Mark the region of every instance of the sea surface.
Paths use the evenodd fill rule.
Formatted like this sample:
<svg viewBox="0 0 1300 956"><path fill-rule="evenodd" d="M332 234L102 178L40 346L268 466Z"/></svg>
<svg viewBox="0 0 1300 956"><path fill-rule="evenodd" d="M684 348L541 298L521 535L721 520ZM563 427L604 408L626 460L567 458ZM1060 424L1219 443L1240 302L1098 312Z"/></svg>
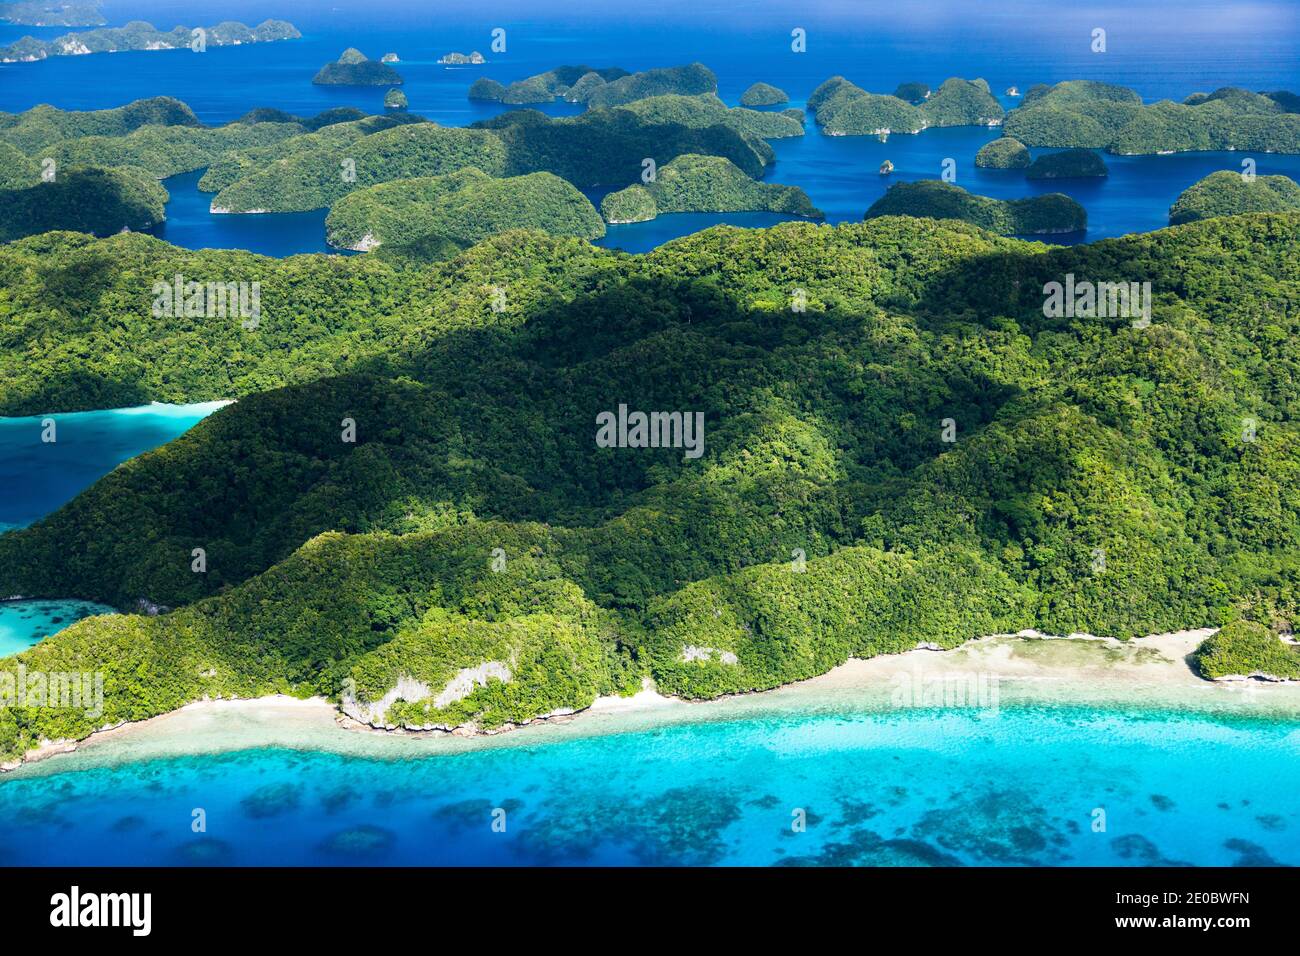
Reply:
<svg viewBox="0 0 1300 956"><path fill-rule="evenodd" d="M163 93L185 100L206 123L226 123L261 105L304 115L343 105L381 113L384 88L327 88L310 84L316 69L351 45L373 58L395 51L412 111L442 124L462 126L509 108L467 100L468 85L482 75L508 83L567 62L640 69L702 61L719 75L719 95L732 106L757 79L781 86L800 109L815 86L838 73L875 92L891 92L902 81L921 80L936 88L947 76L984 77L1008 109L1018 102L1002 91L1079 77L1129 85L1150 101L1235 85L1257 90L1300 89L1300 5L1284 0L1234 4L1145 0L1122 5L1015 0L996 4L927 0L890 5L832 1L801 4L596 3L579 0L552 14L520 1L465 6L446 2L327 7L302 0L199 0L193 3L109 0L104 11L113 25L141 17L163 28L238 19L253 24L271 15L294 22L305 33L302 40L239 47L58 57L40 63L0 65L0 110L18 111L43 102L70 109L104 108ZM1031 184L1018 172L977 170L974 153L1000 130L967 127L877 138L823 136L809 115L805 137L771 141L778 158L766 179L802 187L832 223L858 220L891 183L939 177L945 160L955 160L957 185L1004 200L1063 190L1089 211L1089 231L1051 241L1078 242L1161 228L1178 193L1213 170L1241 168L1242 154L1212 153L1141 157L1105 157L1111 173L1105 180ZM273 256L326 251L322 211L300 214L210 215L211 194L197 191L197 173L167 180L172 197L159 236L185 247L243 248ZM599 244L639 252L719 222L762 227L782 218L768 214L666 215L648 223L613 226ZM1259 155L1257 172L1300 177L1300 156ZM490 59L484 66L444 67L435 61L446 52L478 49ZM539 107L551 115L575 115L581 107L557 102ZM20 35L64 33L4 26L0 43ZM806 53L792 53L790 33L798 27L806 32ZM1106 52L1091 52L1093 29L1107 30ZM505 29L506 51L493 53L491 32ZM896 166L892 177L877 173L886 158Z"/></svg>
<svg viewBox="0 0 1300 956"><path fill-rule="evenodd" d="M422 865L713 865L1229 865L1300 864L1300 722L1069 707L1029 706L996 710L784 711L637 731L394 760L277 748L152 760L54 774L62 757L0 781L0 864Z"/></svg>
<svg viewBox="0 0 1300 956"><path fill-rule="evenodd" d="M50 513L118 465L175 438L226 403L212 402L183 405L153 404L129 408L20 417L0 417L0 499L0 531L23 527Z"/></svg>
<svg viewBox="0 0 1300 956"><path fill-rule="evenodd" d="M130 408L22 417L0 417L0 533L29 525L57 509L120 464L177 437L226 403L211 402L185 405L154 404ZM107 606L74 599L23 601L2 600L11 595L0 595L0 657L18 653L86 616L111 611ZM52 419L54 441L44 441Z"/></svg>
<svg viewBox="0 0 1300 956"><path fill-rule="evenodd" d="M21 652L49 636L88 616L114 612L113 608L93 602L72 599L68 600L12 600L0 601L0 658Z"/></svg>

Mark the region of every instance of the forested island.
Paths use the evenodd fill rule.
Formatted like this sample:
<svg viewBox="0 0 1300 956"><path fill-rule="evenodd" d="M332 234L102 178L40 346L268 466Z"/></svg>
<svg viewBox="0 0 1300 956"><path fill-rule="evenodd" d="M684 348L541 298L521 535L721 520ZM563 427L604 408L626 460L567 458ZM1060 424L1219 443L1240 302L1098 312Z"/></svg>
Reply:
<svg viewBox="0 0 1300 956"><path fill-rule="evenodd" d="M475 82L494 99L568 97L589 107L572 118L519 109L458 129L410 113L402 90L389 89L382 116L342 107L306 117L266 107L209 127L183 103L163 96L108 110L0 113L0 305L0 415L238 398L179 439L122 465L42 522L0 536L0 592L176 610L86 618L0 666L104 672L106 714L24 707L0 709L0 756L213 696L326 695L355 717L379 726L497 729L654 682L660 691L694 699L767 688L819 674L845 660L1027 628L1124 636L1226 624L1193 660L1203 677L1295 677L1297 646L1281 639L1300 609L1298 400L1300 316L1293 287L1300 237L1294 182L1218 172L1187 189L1169 213L1185 225L1066 249L1005 237L1085 230L1086 211L1061 193L1001 202L936 180L895 185L854 224L709 229L638 256L591 247L607 226L681 212L761 211L820 219L804 190L760 181L776 159L768 139L803 135L803 115L761 88L747 107L727 108L706 66L657 70L563 67L508 85ZM1020 127L980 149L975 164L1040 178L1106 172L1100 155L1149 110L1116 86L1061 84L1027 91ZM369 254L271 259L236 250L183 250L136 232L161 220L165 177L199 169L215 213L324 210L329 243ZM885 97L833 77L808 103L827 133L847 135L1004 121L984 80L905 84ZM258 282L260 325L154 315L152 280L180 275L198 283ZM703 415L707 437L695 458L668 443L606 447L594 439L598 417L622 405ZM1046 315L1043 291L1066 276L1099 283L1151 282L1151 319ZM1250 116L1285 125L1287 96L1218 92L1179 105L1199 118ZM1029 162L1036 131L1087 132L1094 103L1115 135ZM338 67L389 68L348 50ZM609 189L597 210L582 191Z"/></svg>
<svg viewBox="0 0 1300 956"><path fill-rule="evenodd" d="M57 27L100 26L107 22L101 12L99 0L17 0L0 4L0 19L18 25L45 27Z"/></svg>
<svg viewBox="0 0 1300 956"><path fill-rule="evenodd" d="M956 185L932 180L924 180L913 183L901 183L893 186L866 211L865 219L898 215L962 220L1001 235L1060 234L1087 230L1086 210L1073 198L1057 193L1017 200L999 200L973 194Z"/></svg>
<svg viewBox="0 0 1300 956"><path fill-rule="evenodd" d="M1108 170L1102 158L1091 149L1067 149L1059 152L1045 154L1032 161L1026 168L1025 175L1027 179L1093 178L1108 176Z"/></svg>
<svg viewBox="0 0 1300 956"><path fill-rule="evenodd" d="M0 175L0 188L11 190L53 188L46 191L7 193L4 204L10 237L51 229L87 229L98 234L123 228L140 229L163 220L166 192L157 181L179 173L214 167L227 158L236 165L268 146L338 124L365 126L364 114L349 108L332 109L309 119L270 109L254 110L234 122L218 127L205 127L185 104L169 97L158 97L107 110L65 111L42 105L18 114L0 114L0 156L6 169ZM388 126L401 120L373 117L368 122Z"/></svg>
<svg viewBox="0 0 1300 956"><path fill-rule="evenodd" d="M1281 175L1244 177L1238 172L1222 170L1210 174L1182 192L1170 209L1169 220L1171 225L1217 216L1232 215L1255 212L1273 212L1300 211L1300 185L1288 177Z"/></svg>
<svg viewBox="0 0 1300 956"><path fill-rule="evenodd" d="M1193 94L1181 103L1165 100L1147 105L1136 92L1125 87L1092 81L1074 80L1050 86L1039 84L1027 90L1019 107L1005 116L1004 131L1028 146L1099 149L1127 155L1216 150L1243 150L1291 153L1300 152L1300 117L1295 94L1284 91L1256 93L1228 86L1209 94Z"/></svg>
<svg viewBox="0 0 1300 956"><path fill-rule="evenodd" d="M653 124L678 124L695 128L705 128L721 124L749 137L761 139L785 138L805 135L803 111L795 109L776 111L751 109L745 107L729 108L715 93L690 95L664 94L639 99L618 108L630 112Z"/></svg>
<svg viewBox="0 0 1300 956"><path fill-rule="evenodd" d="M310 255L275 261L239 251L178 249L149 236L48 233L0 247L8 344L0 353L0 414L238 398L179 439L124 464L40 523L0 536L0 593L97 598L129 611L143 598L176 611L89 617L5 662L4 669L102 671L106 711L93 720L74 708L10 707L0 713L0 752L13 757L44 739L76 738L206 697L322 693L379 725L495 729L654 681L662 692L696 698L761 689L822 673L845 660L1022 629L1130 636L1250 620L1200 652L1203 673L1278 671L1276 637L1297 614L1300 440L1293 380L1300 378L1294 264L1300 253L1300 213L1216 218L1080 247L1046 248L950 220L888 216L835 227L793 222L762 230L716 227L636 257L537 232L506 232L432 265ZM197 281L261 281L261 325L153 317L148 277L179 274ZM600 448L593 440L598 414L619 404L703 412L708 436L698 460L675 448ZM1068 274L1100 282L1152 282L1152 320L1045 316L1042 289ZM462 697L443 693L463 673L482 675Z"/></svg>
<svg viewBox="0 0 1300 956"><path fill-rule="evenodd" d="M420 176L443 175L471 165L494 176L511 176L550 171L582 189L602 185L625 186L641 179L644 157L655 156L666 162L687 152L725 156L754 179L775 159L770 146L762 139L720 124L692 128L679 123L657 123L629 110L600 110L556 120L534 111L515 111L463 128L441 127L413 114L397 112L285 138L260 149L229 155L210 165L199 187L216 193L211 208L221 212L302 211L328 207L348 193L377 183ZM356 181L348 181L336 173L342 160L352 161Z"/></svg>
<svg viewBox="0 0 1300 956"><path fill-rule="evenodd" d="M209 27L191 27L178 26L169 31L162 31L145 21L132 21L121 27L105 27L88 31L67 34L50 41L41 40L28 36L0 49L0 63L31 62L54 56L140 51L190 49L200 35L205 45L215 47L277 41L300 38L301 34L291 23L278 20L266 20L254 28L235 21L225 21Z"/></svg>
<svg viewBox="0 0 1300 956"><path fill-rule="evenodd" d="M14 188L36 186L42 161L64 166L100 166L122 171L126 183L142 175L159 179L204 168L199 188L213 193L212 213L305 211L333 207L343 199L382 183L441 177L470 168L520 186L548 182L551 195L561 179L581 188L630 186L642 182L647 155L657 157L668 186L659 191L660 211L771 211L820 217L803 192L756 182L775 157L765 139L804 134L801 112L729 108L714 94L648 96L617 108L592 110L580 116L555 120L533 111L510 112L467 128L442 127L407 111L406 95L394 88L385 95L385 115L370 116L351 108L336 108L308 118L269 108L253 109L236 121L219 127L204 126L184 103L164 96L109 110L74 112L43 106L18 114L0 114L0 144L8 158L0 183ZM604 228L599 216L583 198L585 224L575 229L564 211L555 230L536 205L515 222L565 234L598 238ZM488 233L457 228L422 245L386 243L389 254L398 247L422 258L450 254ZM121 227L139 228L162 219L161 208L126 215L118 198L105 191L103 201ZM67 204L54 204L39 229L79 229L90 220L69 215ZM369 248L364 232L338 241L348 247ZM510 220L489 216L494 231L510 226ZM108 186L110 179L82 180L83 186ZM689 176L686 163L672 164L680 156L692 157ZM15 193L8 208L23 209ZM526 179L532 173L549 173L551 178ZM653 217L644 202L640 218ZM339 175L345 163L352 175ZM159 186L151 196L166 196Z"/></svg>
<svg viewBox="0 0 1300 956"><path fill-rule="evenodd" d="M591 91L609 81L629 75L628 71L615 67L597 69L583 65L565 65L506 85L486 77L478 79L468 88L469 99L520 105L552 102L560 96L571 102L584 102Z"/></svg>
<svg viewBox="0 0 1300 956"><path fill-rule="evenodd" d="M608 194L601 203L601 215L610 223L646 222L661 213L755 211L784 213L817 219L825 218L801 188L756 182L724 157L685 154L658 169L655 181L630 186L622 190Z"/></svg>
<svg viewBox="0 0 1300 956"><path fill-rule="evenodd" d="M403 84L404 80L397 71L385 63L368 59L362 52L354 48L349 48L340 55L339 60L323 65L311 82L317 85L383 86L394 86Z"/></svg>
<svg viewBox="0 0 1300 956"><path fill-rule="evenodd" d="M1027 169L1032 163L1031 155L1023 143L1010 136L1003 136L983 146L976 154L975 165L983 168L1006 169Z"/></svg>
<svg viewBox="0 0 1300 956"><path fill-rule="evenodd" d="M789 103L789 96L785 91L773 85L762 82L756 82L746 89L741 95L740 104L745 107L763 107L783 105Z"/></svg>
<svg viewBox="0 0 1300 956"><path fill-rule="evenodd" d="M443 176L410 178L373 186L346 196L332 207L326 222L329 243L337 247L362 251L399 244L403 255L416 258L448 258L488 236L514 228L538 229L550 234L595 239L605 235L604 222L588 199L568 182L545 171L516 177L494 178L471 166Z"/></svg>
<svg viewBox="0 0 1300 956"><path fill-rule="evenodd" d="M859 135L919 132L931 126L1000 125L1005 114L983 79L970 81L954 77L947 80L933 94L919 83L912 88L900 87L900 91L909 96L920 93L919 105L898 96L869 93L841 76L836 76L819 85L808 98L808 107L813 110L817 122L827 135Z"/></svg>
<svg viewBox="0 0 1300 956"><path fill-rule="evenodd" d="M597 69L586 66L564 66L505 85L487 78L478 79L469 89L468 98L519 105L550 102L558 97L574 103L585 103L592 108L608 108L624 105L640 99L668 94L691 95L716 93L717 85L716 75L702 64L694 63L686 66L660 68L634 73L616 67Z"/></svg>
<svg viewBox="0 0 1300 956"><path fill-rule="evenodd" d="M454 52L447 53L438 59L438 63L444 65L479 65L486 62L485 58L479 51L474 51L469 54Z"/></svg>

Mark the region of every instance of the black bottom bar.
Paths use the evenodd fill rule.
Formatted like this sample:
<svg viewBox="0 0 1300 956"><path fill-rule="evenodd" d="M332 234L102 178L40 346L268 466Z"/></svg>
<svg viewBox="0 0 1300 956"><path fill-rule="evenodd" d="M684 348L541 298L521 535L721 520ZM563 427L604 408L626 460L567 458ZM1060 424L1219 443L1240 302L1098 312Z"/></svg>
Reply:
<svg viewBox="0 0 1300 956"><path fill-rule="evenodd" d="M515 939L567 938L603 948L625 938L770 943L783 936L826 939L847 932L864 943L896 933L927 942L992 940L1076 941L1100 937L1183 938L1192 934L1219 943L1270 938L1294 927L1297 881L1293 869L886 869L864 870L739 869L519 870L473 869L49 869L0 869L0 911L10 932L115 937L131 940L145 925L144 896L104 898L99 894L148 894L148 938L172 942L239 943L277 927L284 943L368 943L387 947L406 939L429 942L452 932L499 946ZM113 920L117 927L70 925Z"/></svg>

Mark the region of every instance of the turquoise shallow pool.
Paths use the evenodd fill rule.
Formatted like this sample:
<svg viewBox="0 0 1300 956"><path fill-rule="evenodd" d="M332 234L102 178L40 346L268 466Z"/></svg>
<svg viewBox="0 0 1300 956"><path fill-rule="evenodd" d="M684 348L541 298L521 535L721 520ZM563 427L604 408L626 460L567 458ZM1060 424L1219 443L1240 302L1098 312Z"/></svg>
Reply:
<svg viewBox="0 0 1300 956"><path fill-rule="evenodd" d="M90 615L102 613L110 613L114 610L108 606L80 600L26 600L0 602L0 657L4 657L24 650L47 637Z"/></svg>
<svg viewBox="0 0 1300 956"><path fill-rule="evenodd" d="M1014 707L999 711L793 712L404 760L377 760L310 751L262 750L138 763L0 781L0 864L706 864L1021 865L1300 864L1300 723L1061 708ZM200 809L207 832L193 830Z"/></svg>

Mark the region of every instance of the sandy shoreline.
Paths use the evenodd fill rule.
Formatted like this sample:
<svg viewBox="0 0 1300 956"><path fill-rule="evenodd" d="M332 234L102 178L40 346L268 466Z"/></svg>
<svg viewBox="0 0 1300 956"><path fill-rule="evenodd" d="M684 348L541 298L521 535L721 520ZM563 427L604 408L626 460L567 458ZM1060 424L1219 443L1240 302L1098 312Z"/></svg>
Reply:
<svg viewBox="0 0 1300 956"><path fill-rule="evenodd" d="M347 720L324 698L299 699L284 696L196 702L164 715L102 731L76 744L54 743L3 777L23 777L150 759L272 747L325 751L351 756L392 759L506 746L529 746L584 736L644 730L679 723L727 720L783 711L845 712L910 707L978 707L987 711L1010 705L1078 705L1180 710L1300 720L1300 683L1208 682L1195 675L1186 659L1211 629L1151 636L1126 642L1089 636L1049 637L1027 632L979 639L947 651L922 650L850 661L821 676L773 690L703 702L686 702L645 690L630 698L601 698L581 713L540 719L505 733L472 736L432 733L375 731Z"/></svg>

